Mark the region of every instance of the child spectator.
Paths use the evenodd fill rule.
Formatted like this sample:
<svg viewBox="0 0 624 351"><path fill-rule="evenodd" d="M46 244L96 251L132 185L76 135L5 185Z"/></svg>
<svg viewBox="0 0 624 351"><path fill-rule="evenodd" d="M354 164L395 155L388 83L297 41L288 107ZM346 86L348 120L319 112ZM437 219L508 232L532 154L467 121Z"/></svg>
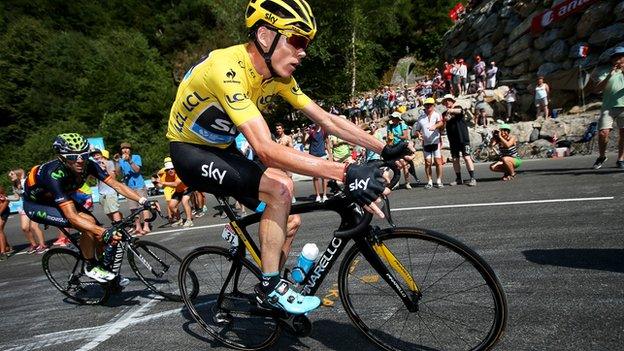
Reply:
<svg viewBox="0 0 624 351"><path fill-rule="evenodd" d="M184 227L191 227L194 225L192 220L193 218L192 212L190 206L190 194L191 192L186 185L182 183L182 182L176 173L172 162L165 162L164 167L164 173L160 177L156 179L156 185L159 187L169 187L174 189L174 191L171 195L171 197L168 201L168 208L171 215L172 227L181 225ZM180 217L178 206L181 201L187 218L184 222Z"/></svg>

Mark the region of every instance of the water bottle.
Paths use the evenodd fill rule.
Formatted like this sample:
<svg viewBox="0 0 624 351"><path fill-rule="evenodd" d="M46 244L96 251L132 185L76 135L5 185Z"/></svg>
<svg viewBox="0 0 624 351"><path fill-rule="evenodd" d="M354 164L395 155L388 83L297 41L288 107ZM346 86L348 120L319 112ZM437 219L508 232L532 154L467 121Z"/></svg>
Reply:
<svg viewBox="0 0 624 351"><path fill-rule="evenodd" d="M303 248L297 260L297 266L293 268L291 274L292 278L295 282L299 283L303 282L307 274L313 265L319 253L319 250L316 244L312 243L307 243Z"/></svg>
<svg viewBox="0 0 624 351"><path fill-rule="evenodd" d="M109 269L112 265L114 257L114 254L116 250L117 245L113 245L112 243L107 243L104 248L102 256L103 256L102 261L103 266Z"/></svg>

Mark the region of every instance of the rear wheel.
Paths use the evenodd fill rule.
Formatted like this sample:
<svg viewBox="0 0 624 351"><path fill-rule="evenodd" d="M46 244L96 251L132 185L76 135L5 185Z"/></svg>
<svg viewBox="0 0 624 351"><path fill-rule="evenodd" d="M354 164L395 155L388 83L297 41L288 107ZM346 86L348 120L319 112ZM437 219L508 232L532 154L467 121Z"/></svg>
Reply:
<svg viewBox="0 0 624 351"><path fill-rule="evenodd" d="M103 303L107 300L110 293L108 288L108 284L103 284L95 281L83 274L85 263L78 252L70 249L57 247L49 250L42 256L42 264L44 272L50 281L59 291L72 300L82 304L86 304L90 305Z"/></svg>
<svg viewBox="0 0 624 351"><path fill-rule="evenodd" d="M358 246L354 245L346 254L339 271L339 291L341 299L347 313L355 325L368 338L384 350L485 350L491 348L501 337L506 326L507 310L505 294L493 271L483 259L462 243L445 235L430 231L413 228L398 228L381 231L377 239L387 247L401 263L419 287L420 293L410 291L402 276L388 266L388 262L382 259L394 277L396 282L401 285L418 307L414 312L408 311L402 300L361 254Z"/></svg>
<svg viewBox="0 0 624 351"><path fill-rule="evenodd" d="M266 348L273 344L279 336L281 331L281 326L277 319L268 311L257 307L254 288L260 281L261 273L259 269L246 259L235 256L232 252L220 247L203 247L195 250L184 258L179 274L180 282L180 288L184 302L194 320L212 337L230 347L241 350L257 350ZM189 293L188 279L182 279L190 272L194 272L199 282L199 294L195 297Z"/></svg>
<svg viewBox="0 0 624 351"><path fill-rule="evenodd" d="M181 301L178 283L178 273L181 262L181 260L177 255L167 248L159 244L147 241L138 240L130 244L128 259L129 265L142 282L153 292L168 299L175 301ZM189 281L189 294L197 294L197 280L193 272L189 272L187 278Z"/></svg>

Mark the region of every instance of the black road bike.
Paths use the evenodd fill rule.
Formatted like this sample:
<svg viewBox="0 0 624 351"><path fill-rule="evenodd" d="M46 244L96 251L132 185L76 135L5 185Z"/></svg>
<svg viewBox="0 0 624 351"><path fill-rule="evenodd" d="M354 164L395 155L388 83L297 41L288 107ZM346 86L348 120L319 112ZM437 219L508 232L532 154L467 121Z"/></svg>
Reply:
<svg viewBox="0 0 624 351"><path fill-rule="evenodd" d="M153 292L167 299L175 301L182 301L178 287L177 276L181 260L174 252L159 244L131 236L128 232L128 228L133 226L134 218L145 210L137 208L128 216L113 226L121 235L121 240L118 242L111 271L117 276L111 281L103 284L88 277L84 274L84 268L86 264L80 249L79 240L81 233L77 232L70 234L65 228L58 228L72 241L73 247L54 247L47 251L42 258L43 269L50 282L62 293L70 299L79 303L89 305L106 303L111 294L120 292L122 288L119 284L120 278L119 274L125 253L128 252L128 262L132 270L141 281ZM189 297L196 295L198 291L198 281L192 272L187 272ZM156 218L157 210L152 208L150 222Z"/></svg>
<svg viewBox="0 0 624 351"><path fill-rule="evenodd" d="M323 203L303 203L292 206L292 214L329 210L340 214L341 223L325 250L300 285L295 286L303 295L314 295L342 253L347 249L339 268L338 278L339 296L346 312L354 325L372 342L383 350L486 350L492 348L502 336L506 326L507 308L505 293L492 268L474 251L454 238L431 230L408 227L395 227L390 216L389 202L386 198L384 210L391 227L383 229L370 224L373 215L365 212L342 192ZM245 227L260 221L261 215L257 213L238 219L226 199L218 197L230 220L221 235L231 243L231 247L206 246L195 249L184 258L179 273L180 290L185 304L194 320L213 338L230 347L241 350L256 350L265 349L275 343L284 329L299 337L311 334L311 321L304 315L293 316L283 312L265 309L255 303L254 286L261 280L260 251ZM192 272L199 281L199 295L187 277ZM397 183L400 172L395 172L393 184ZM348 250L349 241L355 242Z"/></svg>

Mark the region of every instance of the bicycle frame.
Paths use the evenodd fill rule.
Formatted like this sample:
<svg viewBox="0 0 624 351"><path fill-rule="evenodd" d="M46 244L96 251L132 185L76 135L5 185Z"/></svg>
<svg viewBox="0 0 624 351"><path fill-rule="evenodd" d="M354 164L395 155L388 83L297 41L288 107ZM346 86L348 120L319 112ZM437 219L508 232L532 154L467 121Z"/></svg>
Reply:
<svg viewBox="0 0 624 351"><path fill-rule="evenodd" d="M303 295L315 295L318 289L352 238L356 246L357 244L365 258L379 275L383 278L401 299L408 310L413 312L418 309L417 300L420 296L420 290L409 273L400 262L384 244L379 242L375 238L379 229L368 224L363 229L351 234L345 234L339 231L358 226L363 222L362 218L365 217L357 206L343 194L338 194L324 203L305 203L293 205L291 209L291 214L297 214L325 210L333 211L339 214L341 218L339 230L335 232L326 249L314 265L309 271L301 285ZM261 268L260 251L245 227L259 222L262 213L255 213L236 220L236 215L226 199L217 196L230 220L230 224L243 244L236 247L234 254L241 258L245 258L245 253L249 252L258 267ZM225 290L233 276L235 280L234 286L236 290L242 263L233 264L227 276L216 304L221 304ZM409 292L404 289L382 260L384 258L389 266L400 275L409 288Z"/></svg>
<svg viewBox="0 0 624 351"><path fill-rule="evenodd" d="M154 271L150 264L143 257L140 253L135 250L130 244L133 238L127 231L125 227L129 224L131 224L135 217L145 210L141 208L142 209L136 209L128 216L119 222L113 225L122 236L121 240L117 244L113 262L111 266L111 272L118 276L120 271L126 249L128 249L153 273L158 277L158 273ZM63 227L57 227L72 243L77 248L80 253L81 257L84 257L80 248L79 242L80 232L71 234ZM150 253L155 259L164 264L153 252L149 251Z"/></svg>

